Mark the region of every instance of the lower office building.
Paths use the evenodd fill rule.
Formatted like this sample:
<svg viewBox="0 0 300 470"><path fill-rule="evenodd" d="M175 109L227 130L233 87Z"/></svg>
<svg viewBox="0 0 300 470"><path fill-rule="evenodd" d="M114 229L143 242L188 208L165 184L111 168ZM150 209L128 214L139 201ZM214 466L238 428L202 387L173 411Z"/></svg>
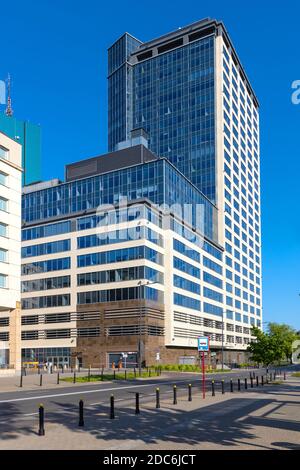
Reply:
<svg viewBox="0 0 300 470"><path fill-rule="evenodd" d="M246 320L242 315L229 310L226 301L224 248L218 244L218 209L166 158L158 158L144 145L139 144L108 154L66 166L66 181L53 180L25 187L23 191L22 266L22 349L23 361L49 361L56 365L108 366L124 357L123 365L136 365L139 348L143 364L150 365L161 363L192 362L197 358L197 337L209 335L211 348L210 361L221 362L222 348L227 362L239 362L244 360L245 352L251 337L251 325L261 325L255 313Z"/></svg>
<svg viewBox="0 0 300 470"><path fill-rule="evenodd" d="M20 370L21 364L21 344L20 337L21 333L20 312L20 303L21 299L20 284L21 249L21 183L22 179L21 156L21 146L4 134L0 132L0 374L6 373L7 368L14 371Z"/></svg>

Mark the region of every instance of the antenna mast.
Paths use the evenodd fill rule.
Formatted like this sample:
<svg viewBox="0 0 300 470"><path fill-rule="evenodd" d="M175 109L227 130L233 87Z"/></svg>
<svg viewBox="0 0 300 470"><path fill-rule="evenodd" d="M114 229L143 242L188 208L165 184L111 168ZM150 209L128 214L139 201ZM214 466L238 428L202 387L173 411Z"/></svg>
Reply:
<svg viewBox="0 0 300 470"><path fill-rule="evenodd" d="M13 116L13 112L11 100L11 80L10 75L9 73L6 82L7 80L7 105L5 113L8 116Z"/></svg>

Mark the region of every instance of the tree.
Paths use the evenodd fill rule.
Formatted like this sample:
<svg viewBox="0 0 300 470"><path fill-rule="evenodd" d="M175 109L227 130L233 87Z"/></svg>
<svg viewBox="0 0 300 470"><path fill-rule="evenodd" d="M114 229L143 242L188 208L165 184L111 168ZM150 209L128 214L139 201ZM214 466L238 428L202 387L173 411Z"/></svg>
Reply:
<svg viewBox="0 0 300 470"><path fill-rule="evenodd" d="M276 356L277 356L276 351L275 345L274 338L273 339L267 334L262 331L257 327L253 327L251 333L255 338L249 345L247 349L251 354L251 360L259 364L264 364L262 365L268 366L274 361Z"/></svg>
<svg viewBox="0 0 300 470"><path fill-rule="evenodd" d="M300 338L297 333L293 328L286 324L270 323L268 325L268 331L270 336L280 343L284 356L292 363L293 345L294 341Z"/></svg>
<svg viewBox="0 0 300 470"><path fill-rule="evenodd" d="M295 330L288 325L285 324L269 323L267 333L265 333L256 327L252 327L252 335L256 338L248 345L248 351L252 354L251 359L258 363L261 363L267 366L272 363L280 361L285 358L292 362L293 345L294 341L300 339Z"/></svg>

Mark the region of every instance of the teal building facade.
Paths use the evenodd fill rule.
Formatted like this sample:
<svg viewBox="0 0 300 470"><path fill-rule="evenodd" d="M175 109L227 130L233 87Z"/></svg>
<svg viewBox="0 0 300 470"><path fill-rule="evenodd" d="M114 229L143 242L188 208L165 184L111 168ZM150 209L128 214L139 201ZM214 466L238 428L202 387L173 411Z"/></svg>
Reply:
<svg viewBox="0 0 300 470"><path fill-rule="evenodd" d="M22 182L24 186L41 180L41 130L40 126L26 121L19 120L12 116L8 116L4 114L0 114L0 131L2 132L22 145L22 165L23 171Z"/></svg>

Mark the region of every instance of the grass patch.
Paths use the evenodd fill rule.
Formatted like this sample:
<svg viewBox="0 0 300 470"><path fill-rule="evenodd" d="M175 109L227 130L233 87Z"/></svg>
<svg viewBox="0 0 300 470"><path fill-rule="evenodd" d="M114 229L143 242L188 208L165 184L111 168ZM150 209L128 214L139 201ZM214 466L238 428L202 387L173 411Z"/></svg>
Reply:
<svg viewBox="0 0 300 470"><path fill-rule="evenodd" d="M166 371L185 372L202 372L202 367L201 367L197 365L183 364L164 364L166 365L161 365L159 366L162 371ZM207 368L205 373L220 373L231 372L231 370L229 369L223 369L225 370L219 369L211 369Z"/></svg>
<svg viewBox="0 0 300 470"><path fill-rule="evenodd" d="M280 380L275 381L269 382L269 384L274 385L282 385L284 382Z"/></svg>
<svg viewBox="0 0 300 470"><path fill-rule="evenodd" d="M115 376L114 378L114 374L107 374L99 375L90 375L90 377L86 376L76 376L76 383L84 383L104 381L121 380L125 380L125 373L120 372L116 372ZM126 379L128 380L132 379L139 378L139 375L137 371L136 376L135 376L133 372L128 372L126 375ZM65 378L60 378L61 381L69 382L73 382L74 378L72 377L63 377ZM147 372L143 372L141 375L142 378L149 378L149 374ZM151 377L154 377L158 375L152 371L151 373Z"/></svg>
<svg viewBox="0 0 300 470"><path fill-rule="evenodd" d="M300 372L295 372L290 375L293 377L300 377Z"/></svg>

